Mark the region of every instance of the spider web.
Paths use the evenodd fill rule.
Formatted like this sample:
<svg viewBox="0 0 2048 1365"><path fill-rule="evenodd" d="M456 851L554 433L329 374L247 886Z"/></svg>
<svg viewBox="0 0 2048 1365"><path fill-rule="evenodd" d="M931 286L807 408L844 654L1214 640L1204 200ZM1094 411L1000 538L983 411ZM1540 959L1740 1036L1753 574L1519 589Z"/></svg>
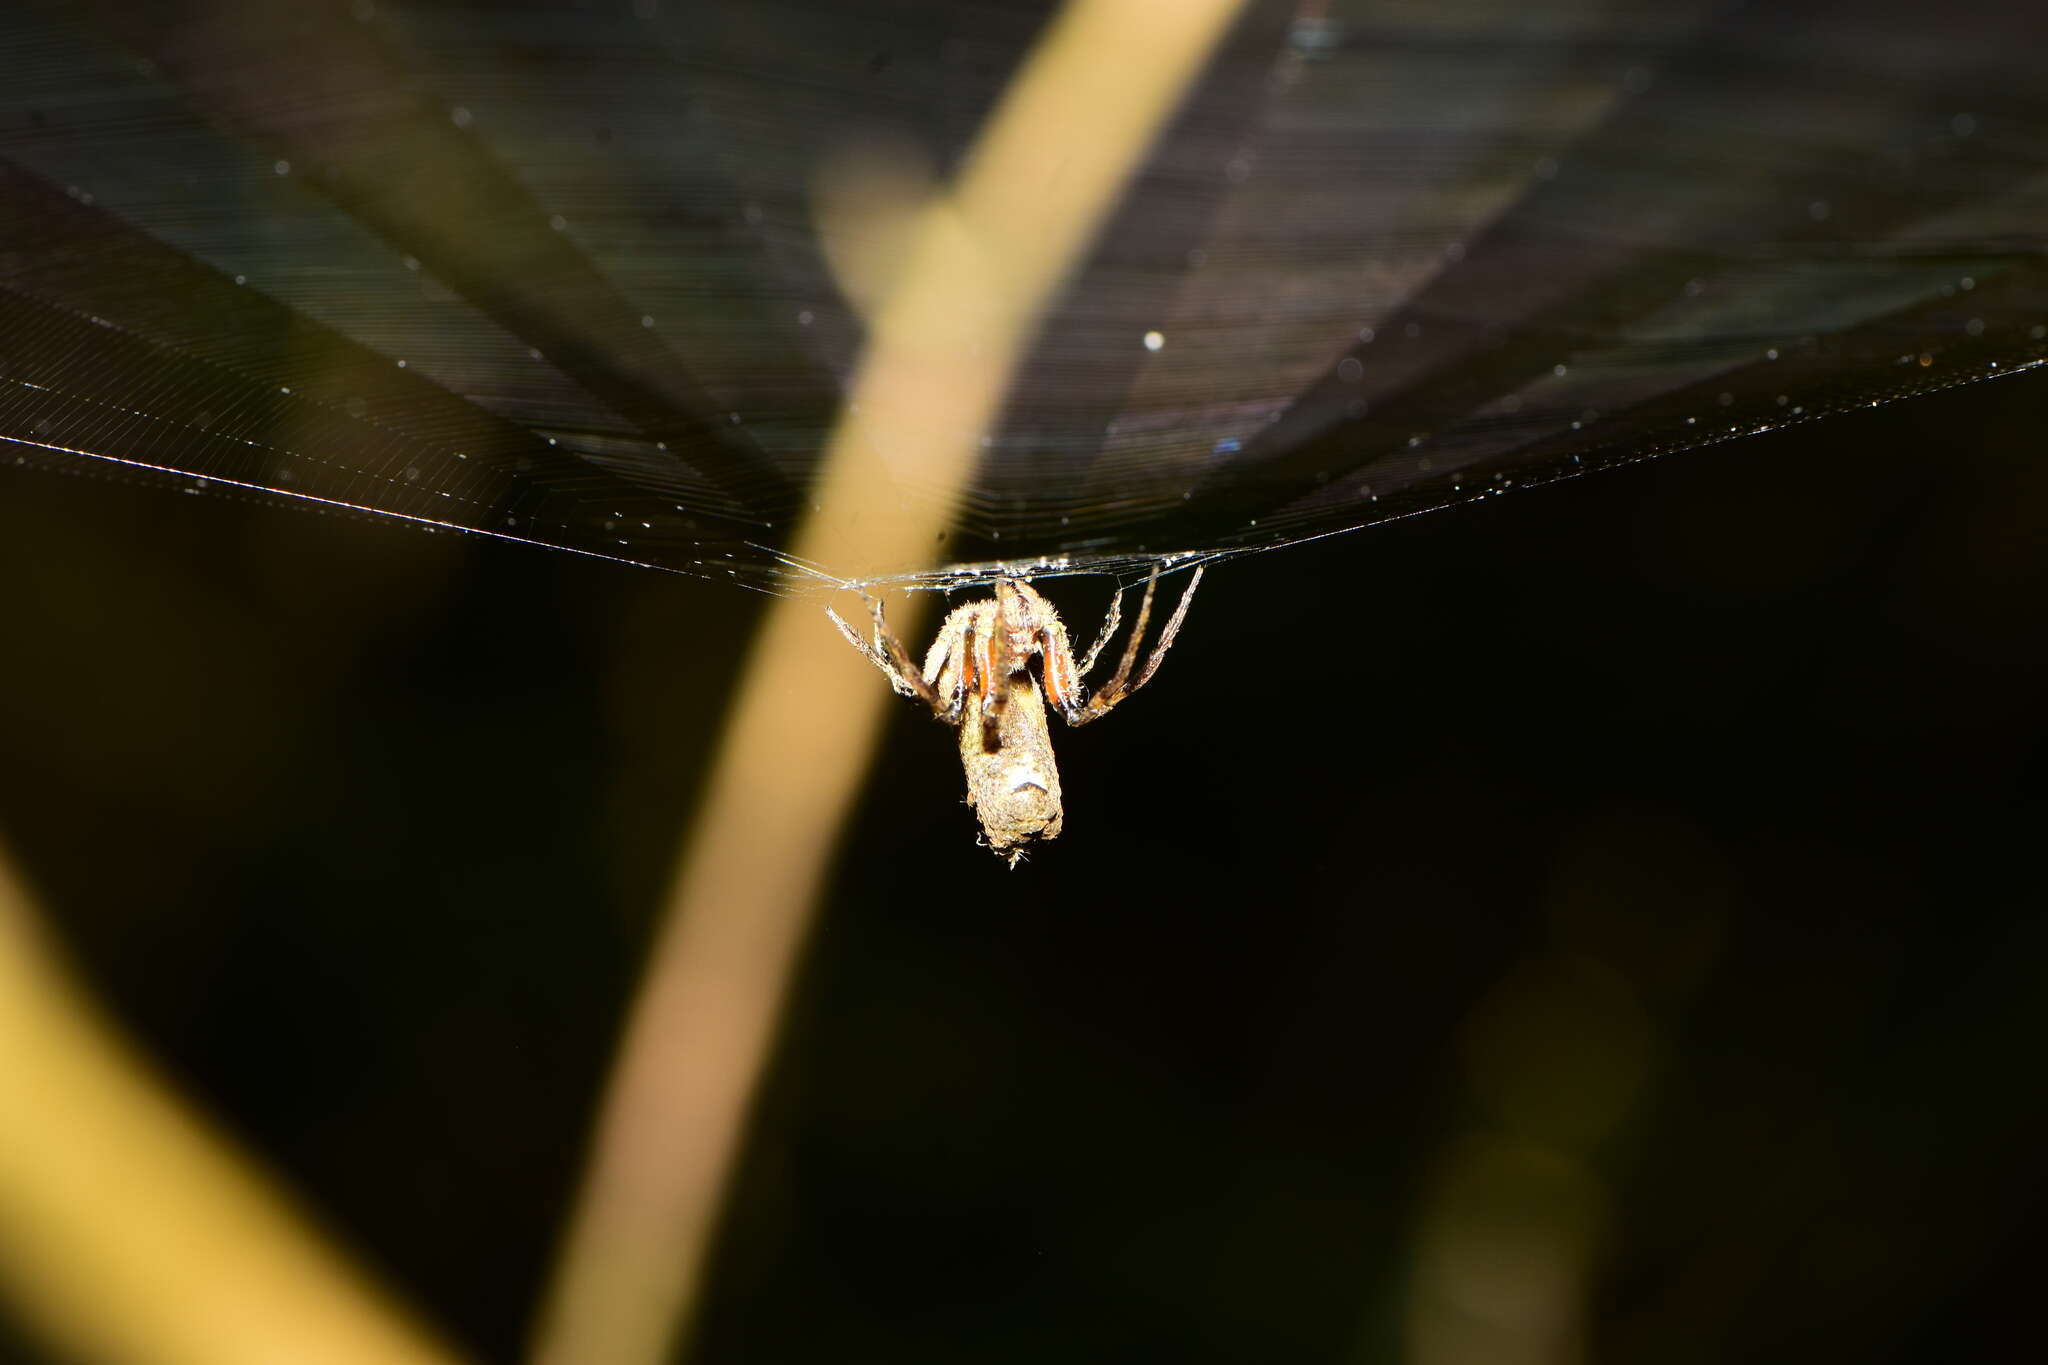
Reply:
<svg viewBox="0 0 2048 1365"><path fill-rule="evenodd" d="M2048 17L2024 5L1863 3L1379 4L1257 3L1146 163L1088 260L1048 315L958 509L941 566L902 564L899 581L938 587L995 571L1123 573L1262 549L2039 365L2048 351L2048 97L2036 71ZM834 262L865 246L859 224L820 227L816 186L850 147L910 147L943 176L966 148L1051 10L1035 6L731 1L568 13L439 5L28 5L0 17L0 461L424 524L775 589L833 574L781 556L862 346L862 321Z"/></svg>

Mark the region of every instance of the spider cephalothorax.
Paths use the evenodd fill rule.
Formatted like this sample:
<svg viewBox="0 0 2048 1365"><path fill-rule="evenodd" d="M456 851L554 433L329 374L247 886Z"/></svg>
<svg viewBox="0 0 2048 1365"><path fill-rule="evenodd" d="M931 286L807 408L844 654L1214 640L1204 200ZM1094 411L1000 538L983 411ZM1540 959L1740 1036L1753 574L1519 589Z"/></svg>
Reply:
<svg viewBox="0 0 2048 1365"><path fill-rule="evenodd" d="M1064 626L1050 602L1023 579L997 578L995 598L960 605L947 615L919 671L886 622L880 601L869 598L874 638L865 640L828 607L828 613L848 639L888 677L897 692L923 700L941 720L958 727L969 804L975 808L989 846L1014 866L1030 843L1058 836L1062 827L1061 791L1046 716L1048 703L1074 726L1100 717L1150 680L1178 632L1203 571L1198 567L1140 672L1131 676L1153 603L1157 572L1148 580L1138 616L1114 675L1091 696L1082 681L1120 624L1122 589L1115 594L1101 631L1077 665Z"/></svg>

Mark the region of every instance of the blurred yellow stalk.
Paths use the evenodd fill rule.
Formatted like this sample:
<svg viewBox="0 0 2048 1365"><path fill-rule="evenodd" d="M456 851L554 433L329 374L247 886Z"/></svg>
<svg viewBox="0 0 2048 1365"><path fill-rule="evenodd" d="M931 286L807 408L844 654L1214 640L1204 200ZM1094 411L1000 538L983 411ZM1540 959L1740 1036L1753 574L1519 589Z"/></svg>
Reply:
<svg viewBox="0 0 2048 1365"><path fill-rule="evenodd" d="M534 1342L537 1365L658 1365L696 1310L712 1236L797 953L893 694L825 622L814 600L776 601L754 645L697 822L685 845L646 978L627 1028L577 1210ZM870 346L827 451L809 519L791 551L848 577L929 561L1043 309L1088 245L1137 165L1237 12L1242 0L1072 0L1030 56L950 191L904 209L906 258L891 272L870 320ZM919 601L895 622L906 635L919 635Z"/></svg>
<svg viewBox="0 0 2048 1365"><path fill-rule="evenodd" d="M77 1360L120 1365L442 1365L458 1359L383 1299L240 1154L162 1086L85 998L45 939L23 886L0 852L0 1285L28 1323Z"/></svg>

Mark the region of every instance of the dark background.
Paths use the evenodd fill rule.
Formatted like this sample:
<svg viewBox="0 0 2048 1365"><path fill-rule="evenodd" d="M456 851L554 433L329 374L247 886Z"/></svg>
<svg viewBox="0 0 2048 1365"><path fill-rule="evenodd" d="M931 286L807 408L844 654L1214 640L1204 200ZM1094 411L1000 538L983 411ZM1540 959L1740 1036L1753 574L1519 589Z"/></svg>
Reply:
<svg viewBox="0 0 2048 1365"><path fill-rule="evenodd" d="M2033 1336L2048 968L2043 890L2044 384L2035 373L1219 566L1154 686L1107 724L1062 734L1068 833L1013 873L975 845L948 733L902 705L839 860L721 1245L697 1361L1394 1360L1445 1173L1474 1141L1532 1143L1570 1165L1601 1207L1584 1311L1590 1359L1960 1361ZM559 1225L613 1034L759 598L741 589L375 523L0 469L0 574L10 586L0 697L0 823L87 976L172 1075L274 1163L346 1240L483 1360L514 1358ZM1085 636L1108 585L1075 579L1048 588ZM1543 1246L1540 1205L1507 1219Z"/></svg>

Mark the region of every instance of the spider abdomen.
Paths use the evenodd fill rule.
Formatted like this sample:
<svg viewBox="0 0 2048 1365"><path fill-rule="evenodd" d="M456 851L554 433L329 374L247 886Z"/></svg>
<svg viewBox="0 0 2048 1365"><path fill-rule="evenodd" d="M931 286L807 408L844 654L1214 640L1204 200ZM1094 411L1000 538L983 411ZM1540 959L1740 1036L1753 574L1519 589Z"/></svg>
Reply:
<svg viewBox="0 0 2048 1365"><path fill-rule="evenodd" d="M1011 678L1005 703L991 708L984 697L974 697L961 718L958 730L969 804L975 809L989 847L1015 864L1030 844L1059 836L1063 819L1062 797L1044 703L1036 682L1024 673Z"/></svg>

